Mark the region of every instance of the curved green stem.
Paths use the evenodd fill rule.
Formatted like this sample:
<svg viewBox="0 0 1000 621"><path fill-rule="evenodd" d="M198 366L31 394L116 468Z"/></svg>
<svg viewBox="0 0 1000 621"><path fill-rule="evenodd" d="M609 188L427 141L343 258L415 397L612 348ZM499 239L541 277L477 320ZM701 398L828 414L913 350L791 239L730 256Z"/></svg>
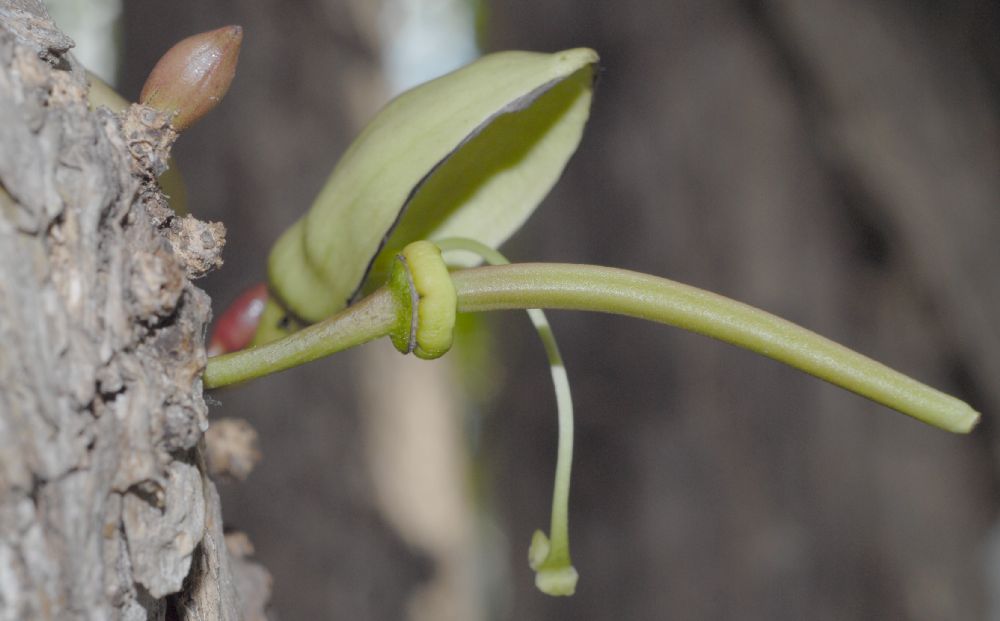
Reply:
<svg viewBox="0 0 1000 621"><path fill-rule="evenodd" d="M967 404L796 325L758 309L709 292L661 278L620 269L570 264L518 264L476 268L452 273L460 313L517 308L552 308L595 311L626 315L676 326L749 349L780 361L942 429L963 433L972 430L980 415ZM380 337L398 327L399 305L386 290L381 290L336 316L272 344L210 359L205 374L205 386L211 388L239 382L282 370Z"/></svg>
<svg viewBox="0 0 1000 621"><path fill-rule="evenodd" d="M579 577L571 562L568 529L568 507L571 477L573 445L573 405L568 376L555 336L544 312L538 308L530 308L526 310L543 344L549 363L556 397L559 434L549 536L539 531L534 534L529 551L530 566L537 572L536 584L541 591L551 595L572 595ZM491 265L509 265L509 261L497 250L471 239L451 238L433 242L443 251L456 250L472 252L478 255Z"/></svg>
<svg viewBox="0 0 1000 621"><path fill-rule="evenodd" d="M400 309L395 298L387 288L383 288L327 320L312 325L285 338L263 345L215 357L209 359L203 378L204 387L215 388L245 381L303 364L390 334L399 322Z"/></svg>
<svg viewBox="0 0 1000 621"><path fill-rule="evenodd" d="M712 293L665 279L620 269L575 264L517 264L505 266L491 266L456 272L453 276L461 312L538 307L605 312L630 316L675 326L743 347L785 363L925 422L952 432L969 432L978 421L980 415L967 404L805 329L761 310Z"/></svg>

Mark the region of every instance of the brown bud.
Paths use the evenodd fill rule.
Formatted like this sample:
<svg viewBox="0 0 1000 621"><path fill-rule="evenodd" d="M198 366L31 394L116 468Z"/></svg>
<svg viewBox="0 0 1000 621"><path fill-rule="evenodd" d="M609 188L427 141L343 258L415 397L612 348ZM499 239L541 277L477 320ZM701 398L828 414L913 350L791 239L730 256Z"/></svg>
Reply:
<svg viewBox="0 0 1000 621"><path fill-rule="evenodd" d="M140 103L168 112L176 113L172 121L173 128L179 132L193 124L219 103L227 91L234 76L243 34L242 27L233 25L189 37L176 44L163 55L151 72L144 85L140 97Z"/></svg>

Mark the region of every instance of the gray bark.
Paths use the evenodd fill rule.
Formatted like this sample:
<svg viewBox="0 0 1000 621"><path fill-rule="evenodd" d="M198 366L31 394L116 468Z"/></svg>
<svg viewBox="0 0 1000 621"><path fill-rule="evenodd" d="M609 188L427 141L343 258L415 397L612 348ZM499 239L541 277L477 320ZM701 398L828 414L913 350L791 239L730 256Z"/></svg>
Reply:
<svg viewBox="0 0 1000 621"><path fill-rule="evenodd" d="M40 2L0 2L0 469L0 619L236 619L242 616L222 529L219 498L208 476L200 445L208 424L200 377L205 361L203 336L210 313L208 296L190 282L221 262L223 227L173 215L156 185L155 174L163 170L174 134L160 113L136 105L121 118L104 109L88 110L84 72L68 51L73 43L52 24Z"/></svg>

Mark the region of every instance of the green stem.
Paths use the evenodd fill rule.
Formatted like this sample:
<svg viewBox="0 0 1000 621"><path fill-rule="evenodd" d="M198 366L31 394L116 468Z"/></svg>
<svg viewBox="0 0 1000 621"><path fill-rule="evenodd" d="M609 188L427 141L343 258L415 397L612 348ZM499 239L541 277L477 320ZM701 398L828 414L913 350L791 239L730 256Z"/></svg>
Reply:
<svg viewBox="0 0 1000 621"><path fill-rule="evenodd" d="M549 536L543 538L543 551L538 549L528 552L533 560L532 566L538 573L536 583L541 590L551 595L569 595L575 591L577 574L571 563L568 527L568 507L571 478L574 425L572 397L567 371L551 326L544 312L538 308L528 308L527 313L537 332L545 350L549 364L556 397L559 434ZM507 258L498 251L475 240L459 238L450 238L433 242L443 251L456 250L476 253L491 265L509 265ZM537 545L538 535L533 540L533 547Z"/></svg>
<svg viewBox="0 0 1000 621"><path fill-rule="evenodd" d="M310 326L289 336L262 346L254 347L209 359L203 378L205 388L215 388L245 381L300 365L387 335L395 328L398 321L399 308L395 299L387 289L383 288L331 318Z"/></svg>
<svg viewBox="0 0 1000 621"><path fill-rule="evenodd" d="M571 565L568 529L568 507L572 464L574 423L572 401L567 373L550 325L541 309L526 309L539 334L548 357L556 395L559 433L549 536L550 540L550 549L544 566L564 567Z"/></svg>
<svg viewBox="0 0 1000 621"><path fill-rule="evenodd" d="M460 312L539 307L614 313L664 323L709 336L773 358L930 424L952 432L969 432L979 420L979 414L965 403L919 382L803 328L763 311L712 293L665 279L620 269L574 264L518 264L503 266L491 266L455 272L453 278L458 296Z"/></svg>
<svg viewBox="0 0 1000 621"><path fill-rule="evenodd" d="M979 421L979 414L965 403L794 324L750 306L699 289L657 277L614 268L567 264L517 264L461 270L452 274L460 313L505 309L552 308L615 313L673 325L749 349L785 363L944 430L966 433ZM399 306L386 290L381 290L332 318L269 345L210 359L205 374L205 386L211 388L243 381L288 368L378 338L398 327Z"/></svg>

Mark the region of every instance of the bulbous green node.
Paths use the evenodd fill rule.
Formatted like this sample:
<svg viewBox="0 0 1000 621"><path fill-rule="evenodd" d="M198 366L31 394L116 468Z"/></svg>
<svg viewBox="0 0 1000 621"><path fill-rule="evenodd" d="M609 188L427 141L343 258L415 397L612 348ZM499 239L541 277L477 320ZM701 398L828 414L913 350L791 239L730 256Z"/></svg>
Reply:
<svg viewBox="0 0 1000 621"><path fill-rule="evenodd" d="M446 265L437 246L427 240L408 244L396 258L389 285L403 312L409 311L409 317L400 316L399 327L390 334L394 346L403 353L413 353L421 359L433 359L444 355L451 347L457 311L457 295Z"/></svg>
<svg viewBox="0 0 1000 621"><path fill-rule="evenodd" d="M533 535L528 554L530 567L536 572L535 586L542 592L551 596L570 596L574 594L579 577L578 573L569 560L568 548L554 549L552 543L542 530L536 530Z"/></svg>

